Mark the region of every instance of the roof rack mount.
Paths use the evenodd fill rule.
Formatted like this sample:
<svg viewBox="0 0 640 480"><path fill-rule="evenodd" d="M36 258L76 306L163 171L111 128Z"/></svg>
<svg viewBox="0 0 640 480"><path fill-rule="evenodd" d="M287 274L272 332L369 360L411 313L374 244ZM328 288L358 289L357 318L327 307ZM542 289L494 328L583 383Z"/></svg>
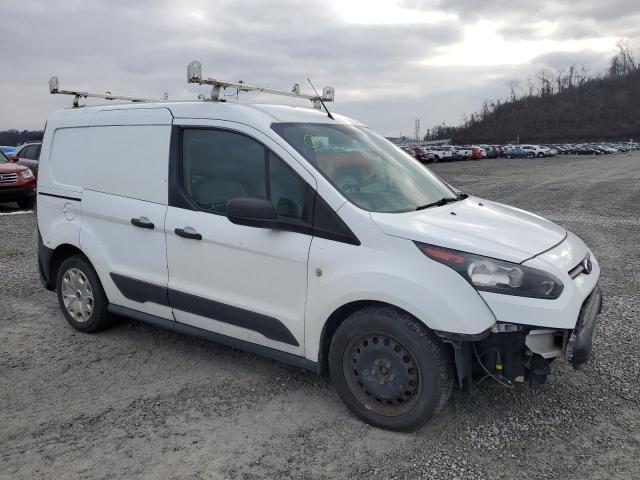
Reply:
<svg viewBox="0 0 640 480"><path fill-rule="evenodd" d="M321 100L325 102L333 102L335 94L334 88L330 86L325 86L321 97L315 94L301 93L299 84L294 84L291 91L274 89L248 84L242 81L232 82L203 77L201 63L197 61L192 61L187 67L187 82L202 85L208 85L213 86L210 99L212 101L220 101L220 94L222 89L230 88L239 91L247 92L252 91L262 93L298 98L312 101L314 108L318 109L322 108Z"/></svg>
<svg viewBox="0 0 640 480"><path fill-rule="evenodd" d="M333 102L335 93L332 86L324 86L322 96L315 94L301 93L299 84L295 83L291 91L274 89L247 84L242 81L234 82L223 81L211 78L203 78L201 63L193 60L187 67L187 82L203 85L209 85L213 87L210 99L200 94L198 99L213 101L225 101L220 98L221 90L229 88L244 92L254 91L261 93L291 97L309 100L313 103L313 108L322 109L322 102ZM80 98L101 98L107 100L118 100L134 102L161 102L169 100L166 92L162 98L156 98L115 95L110 92L99 93L77 90L60 90L57 76L52 76L49 81L49 89L51 94L74 95L73 107L78 107Z"/></svg>

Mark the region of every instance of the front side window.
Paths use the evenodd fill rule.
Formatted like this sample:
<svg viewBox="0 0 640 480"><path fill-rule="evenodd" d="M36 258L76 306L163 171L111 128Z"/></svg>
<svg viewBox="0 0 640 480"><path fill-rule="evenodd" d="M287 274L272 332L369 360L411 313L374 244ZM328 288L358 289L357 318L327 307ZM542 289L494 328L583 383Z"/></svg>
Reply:
<svg viewBox="0 0 640 480"><path fill-rule="evenodd" d="M350 201L362 209L375 212L402 212L411 211L442 199L456 197L455 192L431 172L387 140L366 128L340 124L284 123L274 123L271 128L294 148Z"/></svg>
<svg viewBox="0 0 640 480"><path fill-rule="evenodd" d="M201 129L185 129L182 135L182 184L185 191L200 209L214 213L225 214L227 202L232 198L243 197L257 197L269 199L272 203L276 212L279 216L306 222L309 213L308 196L308 186L285 162L256 140L242 134L225 130Z"/></svg>

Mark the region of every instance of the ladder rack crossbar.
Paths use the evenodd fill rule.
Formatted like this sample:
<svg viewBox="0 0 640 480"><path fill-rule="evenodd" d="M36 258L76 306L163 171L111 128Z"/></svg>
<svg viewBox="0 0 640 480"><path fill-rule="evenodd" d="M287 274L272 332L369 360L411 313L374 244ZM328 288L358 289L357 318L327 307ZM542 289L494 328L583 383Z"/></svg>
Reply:
<svg viewBox="0 0 640 480"><path fill-rule="evenodd" d="M326 102L332 100L330 97L318 96L314 94L296 93L298 92L275 89L248 84L240 81L238 82L223 81L211 78L203 78L198 80L189 80L189 83L194 83L202 85L209 85L215 87L230 88L245 92L253 91L261 93L299 98L312 101L321 99Z"/></svg>
<svg viewBox="0 0 640 480"><path fill-rule="evenodd" d="M130 96L116 95L105 93L104 94L87 92L82 91L64 90L51 91L52 95L53 94L73 95L80 98L100 98L108 100L119 100L135 102L160 102L165 100L159 98L137 97Z"/></svg>

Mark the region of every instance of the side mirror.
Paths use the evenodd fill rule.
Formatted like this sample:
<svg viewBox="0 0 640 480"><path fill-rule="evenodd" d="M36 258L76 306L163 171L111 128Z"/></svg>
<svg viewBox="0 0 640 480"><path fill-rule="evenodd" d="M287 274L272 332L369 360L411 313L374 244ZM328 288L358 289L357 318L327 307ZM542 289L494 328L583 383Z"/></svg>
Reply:
<svg viewBox="0 0 640 480"><path fill-rule="evenodd" d="M235 224L260 228L275 228L278 224L276 212L271 202L265 198L253 197L239 197L230 199L227 203L226 215L229 220Z"/></svg>

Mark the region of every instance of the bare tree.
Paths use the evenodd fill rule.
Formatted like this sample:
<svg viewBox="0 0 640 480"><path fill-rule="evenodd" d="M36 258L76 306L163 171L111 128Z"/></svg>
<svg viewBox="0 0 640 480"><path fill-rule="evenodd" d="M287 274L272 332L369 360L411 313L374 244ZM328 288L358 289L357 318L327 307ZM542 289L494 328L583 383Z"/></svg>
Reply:
<svg viewBox="0 0 640 480"><path fill-rule="evenodd" d="M638 70L638 65L633 54L633 53L629 47L627 40L619 40L616 44L618 52L611 60L609 70L609 76L614 77L624 76Z"/></svg>

